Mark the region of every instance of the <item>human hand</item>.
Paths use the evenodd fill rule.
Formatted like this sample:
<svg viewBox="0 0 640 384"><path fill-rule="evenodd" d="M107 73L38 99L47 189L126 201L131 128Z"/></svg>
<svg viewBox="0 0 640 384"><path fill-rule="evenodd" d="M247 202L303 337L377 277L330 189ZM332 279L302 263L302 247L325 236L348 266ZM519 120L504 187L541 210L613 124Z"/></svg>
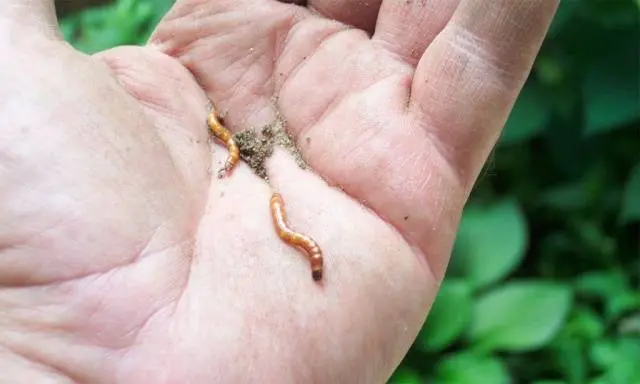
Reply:
<svg viewBox="0 0 640 384"><path fill-rule="evenodd" d="M147 48L121 47L88 58L60 41L50 0L30 0L0 6L0 49L6 58L0 77L0 269L0 377L29 381L55 377L58 381L148 383L273 382L363 383L384 382L405 354L419 330L443 278L461 210L531 66L558 2L550 0L442 1L312 1L315 11L270 0L180 0L158 28ZM223 180L214 176L228 154L221 145L209 142L206 124L208 98L225 116L226 125L235 132L273 122L279 111L312 172L302 171L285 151L277 150L267 163L268 185L242 163ZM321 285L312 281L305 257L279 240L270 222L269 199L274 190L283 194L292 226L317 240L325 254L325 276Z"/></svg>

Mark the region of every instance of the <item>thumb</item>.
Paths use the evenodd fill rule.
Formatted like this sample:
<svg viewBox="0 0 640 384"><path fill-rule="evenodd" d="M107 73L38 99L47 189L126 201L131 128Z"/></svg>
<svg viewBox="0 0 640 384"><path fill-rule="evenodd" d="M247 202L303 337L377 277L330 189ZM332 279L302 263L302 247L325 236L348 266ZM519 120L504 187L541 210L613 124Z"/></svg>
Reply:
<svg viewBox="0 0 640 384"><path fill-rule="evenodd" d="M22 0L18 1L0 1L0 41L6 39L10 42L17 37L22 38L29 38L38 35L58 40L62 39L56 15L54 1L52 0Z"/></svg>

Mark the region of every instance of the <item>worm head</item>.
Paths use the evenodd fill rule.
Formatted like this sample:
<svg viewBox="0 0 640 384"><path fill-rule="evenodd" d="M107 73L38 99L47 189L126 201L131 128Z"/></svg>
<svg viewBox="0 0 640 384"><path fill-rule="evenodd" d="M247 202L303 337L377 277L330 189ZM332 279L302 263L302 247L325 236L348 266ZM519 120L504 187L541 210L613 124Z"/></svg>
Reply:
<svg viewBox="0 0 640 384"><path fill-rule="evenodd" d="M323 260L321 254L317 254L312 256L311 261L312 277L314 281L318 281L322 280L323 276Z"/></svg>

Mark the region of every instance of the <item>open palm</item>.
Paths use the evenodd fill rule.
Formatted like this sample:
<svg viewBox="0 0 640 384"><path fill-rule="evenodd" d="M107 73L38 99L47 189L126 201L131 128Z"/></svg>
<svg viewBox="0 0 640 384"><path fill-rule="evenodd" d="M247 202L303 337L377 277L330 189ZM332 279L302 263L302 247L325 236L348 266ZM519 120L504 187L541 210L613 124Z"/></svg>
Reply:
<svg viewBox="0 0 640 384"><path fill-rule="evenodd" d="M6 57L0 77L0 353L0 378L29 382L47 377L82 382L165 383L257 382L298 383L383 383L405 354L423 322L443 277L462 208L529 70L558 2L547 0L346 1L316 0L311 9L270 0L181 0L160 24L147 47L122 47L90 57L74 51L58 38L51 3L43 0L0 6L0 49ZM209 140L206 123L208 99L212 100L233 132L264 125L282 116L310 171L301 170L288 152L278 149L267 162L268 184L242 162L228 178L214 177L228 155L223 146ZM325 254L325 276L321 285L312 281L305 256L280 241L271 224L269 200L273 190L283 194L292 227L315 238Z"/></svg>

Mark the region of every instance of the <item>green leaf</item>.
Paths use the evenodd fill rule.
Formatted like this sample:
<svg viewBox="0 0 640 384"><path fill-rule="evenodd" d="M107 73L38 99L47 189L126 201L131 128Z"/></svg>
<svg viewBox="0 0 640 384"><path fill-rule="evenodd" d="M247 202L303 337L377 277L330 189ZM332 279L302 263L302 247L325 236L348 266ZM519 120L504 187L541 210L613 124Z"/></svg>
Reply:
<svg viewBox="0 0 640 384"><path fill-rule="evenodd" d="M587 377L590 368L586 357L585 348L586 343L585 341L562 334L558 338L551 346L554 363L558 368L564 379L571 383L584 383Z"/></svg>
<svg viewBox="0 0 640 384"><path fill-rule="evenodd" d="M573 182L549 188L540 195L539 199L541 204L550 208L563 211L567 211L578 210L588 205L589 199L583 182Z"/></svg>
<svg viewBox="0 0 640 384"><path fill-rule="evenodd" d="M618 295L611 298L606 304L606 314L609 319L615 319L626 313L636 310L640 308L640 293L630 290L622 292Z"/></svg>
<svg viewBox="0 0 640 384"><path fill-rule="evenodd" d="M609 28L634 27L638 24L638 15L637 0L596 0L584 1L568 0L571 2L584 3L585 9L588 13L591 20L599 22L601 25Z"/></svg>
<svg viewBox="0 0 640 384"><path fill-rule="evenodd" d="M636 383L640 382L640 367L637 362L640 361L640 338L626 337L622 337L614 340L604 340L593 344L590 355L593 363L595 366L605 371L604 375L598 378L602 382L616 384Z"/></svg>
<svg viewBox="0 0 640 384"><path fill-rule="evenodd" d="M639 96L640 76L637 69L638 65L637 53L622 52L613 56L608 56L608 60L595 60L587 71L584 83L583 91L586 104L584 108L586 124L584 134L588 136L608 132L640 117L640 100Z"/></svg>
<svg viewBox="0 0 640 384"><path fill-rule="evenodd" d="M561 114L566 115L567 111L567 104L571 104L567 93L568 89L566 88L561 88L559 93L558 88L566 80L567 70L559 59L550 55L542 55L537 58L533 70L539 83L546 86L554 88L556 90L553 94L554 98L546 97L544 102L550 107L549 113L552 109L558 112L564 112ZM554 103L558 105L553 105Z"/></svg>
<svg viewBox="0 0 640 384"><path fill-rule="evenodd" d="M485 286L500 280L517 268L524 256L527 247L528 235L525 217L517 203L512 200L504 200L489 206L472 205L468 206L464 213L456 241L456 257L461 257L465 275L473 288Z"/></svg>
<svg viewBox="0 0 640 384"><path fill-rule="evenodd" d="M173 2L169 0L119 0L103 6L86 9L77 16L77 21L75 25L71 25L63 20L63 25L66 25L65 37L78 49L87 53L93 53L117 46L130 44L137 45L144 43L153 29L154 25L170 7ZM75 27L72 32L71 26Z"/></svg>
<svg viewBox="0 0 640 384"><path fill-rule="evenodd" d="M67 17L59 23L61 31L64 37L64 39L68 41L73 39L78 27L78 19L75 17Z"/></svg>
<svg viewBox="0 0 640 384"><path fill-rule="evenodd" d="M565 0L560 2L559 7L549 28L548 34L549 38L555 36L562 31L567 23L572 19L582 2L577 0Z"/></svg>
<svg viewBox="0 0 640 384"><path fill-rule="evenodd" d="M618 269L606 270L586 273L576 278L574 283L577 292L584 295L606 299L618 295L628 289L628 283L624 272Z"/></svg>
<svg viewBox="0 0 640 384"><path fill-rule="evenodd" d="M500 138L500 144L503 145L519 143L525 141L534 137L543 131L550 119L552 110L549 97L546 96L539 87L529 82L523 89L518 98L505 125L504 130Z"/></svg>
<svg viewBox="0 0 640 384"><path fill-rule="evenodd" d="M450 356L446 358L438 364L435 383L440 384L475 384L479 383L504 384L511 383L511 378L503 362L497 358L488 356L483 356L462 352Z"/></svg>
<svg viewBox="0 0 640 384"><path fill-rule="evenodd" d="M633 169L629 179L625 188L621 211L620 212L620 217L622 222L625 223L640 221L640 162Z"/></svg>
<svg viewBox="0 0 640 384"><path fill-rule="evenodd" d="M627 312L640 308L640 294L631 288L626 274L622 270L614 269L616 270L594 272L582 275L575 280L575 284L576 292L585 296L599 299L603 302L607 320L612 320Z"/></svg>
<svg viewBox="0 0 640 384"><path fill-rule="evenodd" d="M468 336L476 349L484 350L524 351L539 348L551 340L562 327L569 313L572 303L572 294L568 286L542 281L518 281L506 284L485 294L478 299L474 308L474 316Z"/></svg>
<svg viewBox="0 0 640 384"><path fill-rule="evenodd" d="M589 384L614 384L616 383L611 383L607 378L603 377L597 377L589 382Z"/></svg>
<svg viewBox="0 0 640 384"><path fill-rule="evenodd" d="M565 331L569 336L589 340L594 340L599 338L604 334L605 326L603 321L597 313L588 307L578 307L572 314L566 326Z"/></svg>
<svg viewBox="0 0 640 384"><path fill-rule="evenodd" d="M617 358L617 354L615 342L611 340L603 340L593 344L590 353L591 360L596 366L600 368L605 369L614 364L615 364Z"/></svg>
<svg viewBox="0 0 640 384"><path fill-rule="evenodd" d="M463 332L469 323L471 318L472 300L470 286L462 281L452 279L446 279L443 284L440 290L424 326L419 336L418 345L427 351L438 351L445 348L457 339Z"/></svg>
<svg viewBox="0 0 640 384"><path fill-rule="evenodd" d="M418 384L423 383L418 373L408 367L400 366L392 376L388 383L389 384Z"/></svg>
<svg viewBox="0 0 640 384"><path fill-rule="evenodd" d="M542 380L538 381L534 381L532 384L567 384L566 382L557 380Z"/></svg>

